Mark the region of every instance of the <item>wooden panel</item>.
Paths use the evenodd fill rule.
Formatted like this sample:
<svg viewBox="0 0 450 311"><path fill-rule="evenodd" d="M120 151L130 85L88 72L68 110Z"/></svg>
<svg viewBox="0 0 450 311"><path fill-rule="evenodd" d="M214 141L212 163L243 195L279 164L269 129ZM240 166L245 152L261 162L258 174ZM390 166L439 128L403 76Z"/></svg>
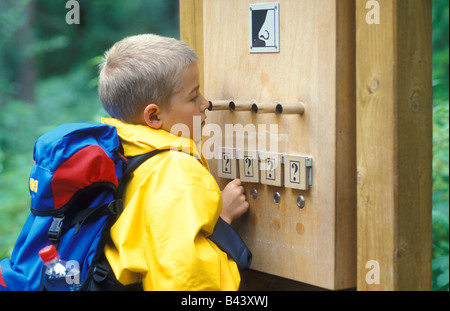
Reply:
<svg viewBox="0 0 450 311"><path fill-rule="evenodd" d="M200 88L201 92L204 92L203 59L203 0L179 0L180 20L180 40L187 43L195 50L199 57L200 61L199 65L200 79Z"/></svg>
<svg viewBox="0 0 450 311"><path fill-rule="evenodd" d="M357 0L357 117L358 229L357 241L358 267L358 290L425 290L431 288L431 147L432 109L431 66L431 0L402 0L380 1L380 24L366 24L366 0ZM374 259L379 265L379 281L366 280L367 272L366 263Z"/></svg>
<svg viewBox="0 0 450 311"><path fill-rule="evenodd" d="M289 103L304 102L305 114L278 115L271 113L257 114L247 111L209 111L207 122L221 125L224 144L228 143L242 139L248 144L256 145L258 150L268 149L273 139L278 139L276 146L279 153L301 155L311 157L313 165L312 175L313 185L309 190L299 190L247 182L246 190L250 204L250 211L235 225L253 253L252 269L330 289L348 288L356 285L356 226L355 135L354 18L354 1L319 0L315 1L280 0L280 47L280 53L260 54L250 54L248 43L248 18L249 4L269 1L229 0L203 0L203 11L205 96L211 100L233 99L240 101L253 100L258 103ZM297 208L297 198L300 194L305 198L306 206L302 209ZM211 171L217 176L217 158L210 161ZM273 199L274 192L280 193L280 201L277 205ZM256 189L258 193L256 200L250 197L251 189ZM224 187L229 180L218 178L219 185ZM237 134L238 125L247 130Z"/></svg>
<svg viewBox="0 0 450 311"><path fill-rule="evenodd" d="M337 288L345 288L356 285L356 216L356 131L356 67L355 42L356 38L355 29L355 0L346 1L338 0L336 4L337 15L336 30L337 41L336 88L336 103L337 107L336 112L336 157L337 161L336 168L337 179L336 184L336 236L335 245L336 267L336 276Z"/></svg>

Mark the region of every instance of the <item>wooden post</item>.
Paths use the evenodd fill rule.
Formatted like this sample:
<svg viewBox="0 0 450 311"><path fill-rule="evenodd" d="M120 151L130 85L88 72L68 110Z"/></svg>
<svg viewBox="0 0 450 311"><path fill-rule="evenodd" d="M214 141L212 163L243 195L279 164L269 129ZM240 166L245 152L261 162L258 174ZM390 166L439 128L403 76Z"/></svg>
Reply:
<svg viewBox="0 0 450 311"><path fill-rule="evenodd" d="M356 58L339 56L337 66L342 66L342 61L356 60L356 80L357 202L357 290L431 290L431 203L432 165L432 98L431 75L432 62L431 23L431 0L356 0ZM203 0L180 0L180 38L195 48L201 60L200 68L202 85L204 74ZM337 77L337 98L351 101L352 93L350 89L343 88ZM353 38L337 35L337 45L341 47L352 42ZM339 136L347 122L342 121L336 134L340 146L347 141ZM337 195L345 199L346 194L342 191L344 183L340 183L335 190ZM351 11L337 5L338 19ZM351 226L337 226L338 234L348 234L345 230L351 230ZM340 120L345 120L343 109L336 109ZM262 282L259 276L258 281L264 289L269 289L268 282ZM336 73L344 78L349 76L340 68ZM348 261L348 265L355 265L349 258L337 258L341 261ZM337 216L350 211L342 207ZM348 115L348 124L352 125L352 115ZM341 148L343 157L345 148Z"/></svg>
<svg viewBox="0 0 450 311"><path fill-rule="evenodd" d="M270 113L245 111L233 112L225 110L208 113L208 122L219 125L224 134L226 124L245 125L244 136L235 131L227 132L234 140L251 137L259 151L265 151L274 136L261 127L277 127L277 154L310 156L312 160L311 178L314 185L306 190L290 188L264 182L245 183L250 205L249 212L233 224L253 253L252 269L265 273L258 276L258 284L269 286L270 280L263 281L262 276L272 275L331 289L355 288L356 284L356 135L355 0L317 0L313 1L279 0L280 53L251 53L249 45L250 6L260 0L203 0L203 29L205 96L212 101L232 99L239 102L272 103ZM195 1L181 0L182 17L190 11L191 17L183 17L192 26L201 5ZM293 103L304 102L305 113L278 113L276 103ZM220 168L217 158L209 161L212 174L216 176L220 187L224 187L229 180L219 176ZM299 208L298 202L301 197L306 203L306 207ZM254 189L259 194L252 199L249 195ZM255 275L246 274L243 283ZM250 148L250 143L240 149ZM196 42L188 41L194 47ZM282 200L273 199L278 195Z"/></svg>
<svg viewBox="0 0 450 311"><path fill-rule="evenodd" d="M376 1L356 0L357 131L357 286L358 290L431 290L431 224L432 146L432 88L431 84L432 56L432 23L431 12L432 2L428 0L382 0ZM379 23L371 23L376 21L379 13Z"/></svg>
<svg viewBox="0 0 450 311"><path fill-rule="evenodd" d="M190 45L196 52L199 57L200 61L199 65L200 79L200 89L201 93L204 93L204 84L203 55L204 51L203 40L203 0L179 0L180 24L180 40Z"/></svg>

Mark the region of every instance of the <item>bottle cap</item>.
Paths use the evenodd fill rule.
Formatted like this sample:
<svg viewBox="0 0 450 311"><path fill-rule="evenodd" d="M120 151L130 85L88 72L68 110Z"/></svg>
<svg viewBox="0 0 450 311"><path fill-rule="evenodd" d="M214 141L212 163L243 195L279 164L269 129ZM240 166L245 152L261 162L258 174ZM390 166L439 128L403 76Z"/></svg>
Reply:
<svg viewBox="0 0 450 311"><path fill-rule="evenodd" d="M54 245L50 245L44 248L39 251L39 255L44 263L47 262L48 262L58 257L58 254L57 250Z"/></svg>

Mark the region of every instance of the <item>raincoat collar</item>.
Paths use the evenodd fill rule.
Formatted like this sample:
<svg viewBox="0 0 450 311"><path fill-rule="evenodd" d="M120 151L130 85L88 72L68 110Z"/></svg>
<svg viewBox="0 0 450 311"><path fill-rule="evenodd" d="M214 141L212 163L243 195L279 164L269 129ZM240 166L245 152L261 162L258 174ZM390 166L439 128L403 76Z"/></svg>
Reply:
<svg viewBox="0 0 450 311"><path fill-rule="evenodd" d="M154 129L148 126L144 125L129 124L113 118L102 118L100 122L116 127L119 136L121 140L124 151L124 155L127 157L131 157L150 152L156 149L169 149L181 151L188 153L195 157L197 159L209 170L208 164L201 151L201 143L196 145L192 139L177 136L161 129Z"/></svg>

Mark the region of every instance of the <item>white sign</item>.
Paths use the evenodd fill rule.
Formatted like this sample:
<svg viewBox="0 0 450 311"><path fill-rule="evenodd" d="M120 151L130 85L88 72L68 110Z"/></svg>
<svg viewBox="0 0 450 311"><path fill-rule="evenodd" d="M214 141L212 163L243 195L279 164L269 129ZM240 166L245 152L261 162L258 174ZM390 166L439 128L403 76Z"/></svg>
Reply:
<svg viewBox="0 0 450 311"><path fill-rule="evenodd" d="M279 44L279 3L265 3L261 4L249 4L249 49L250 53L276 53L280 51Z"/></svg>

